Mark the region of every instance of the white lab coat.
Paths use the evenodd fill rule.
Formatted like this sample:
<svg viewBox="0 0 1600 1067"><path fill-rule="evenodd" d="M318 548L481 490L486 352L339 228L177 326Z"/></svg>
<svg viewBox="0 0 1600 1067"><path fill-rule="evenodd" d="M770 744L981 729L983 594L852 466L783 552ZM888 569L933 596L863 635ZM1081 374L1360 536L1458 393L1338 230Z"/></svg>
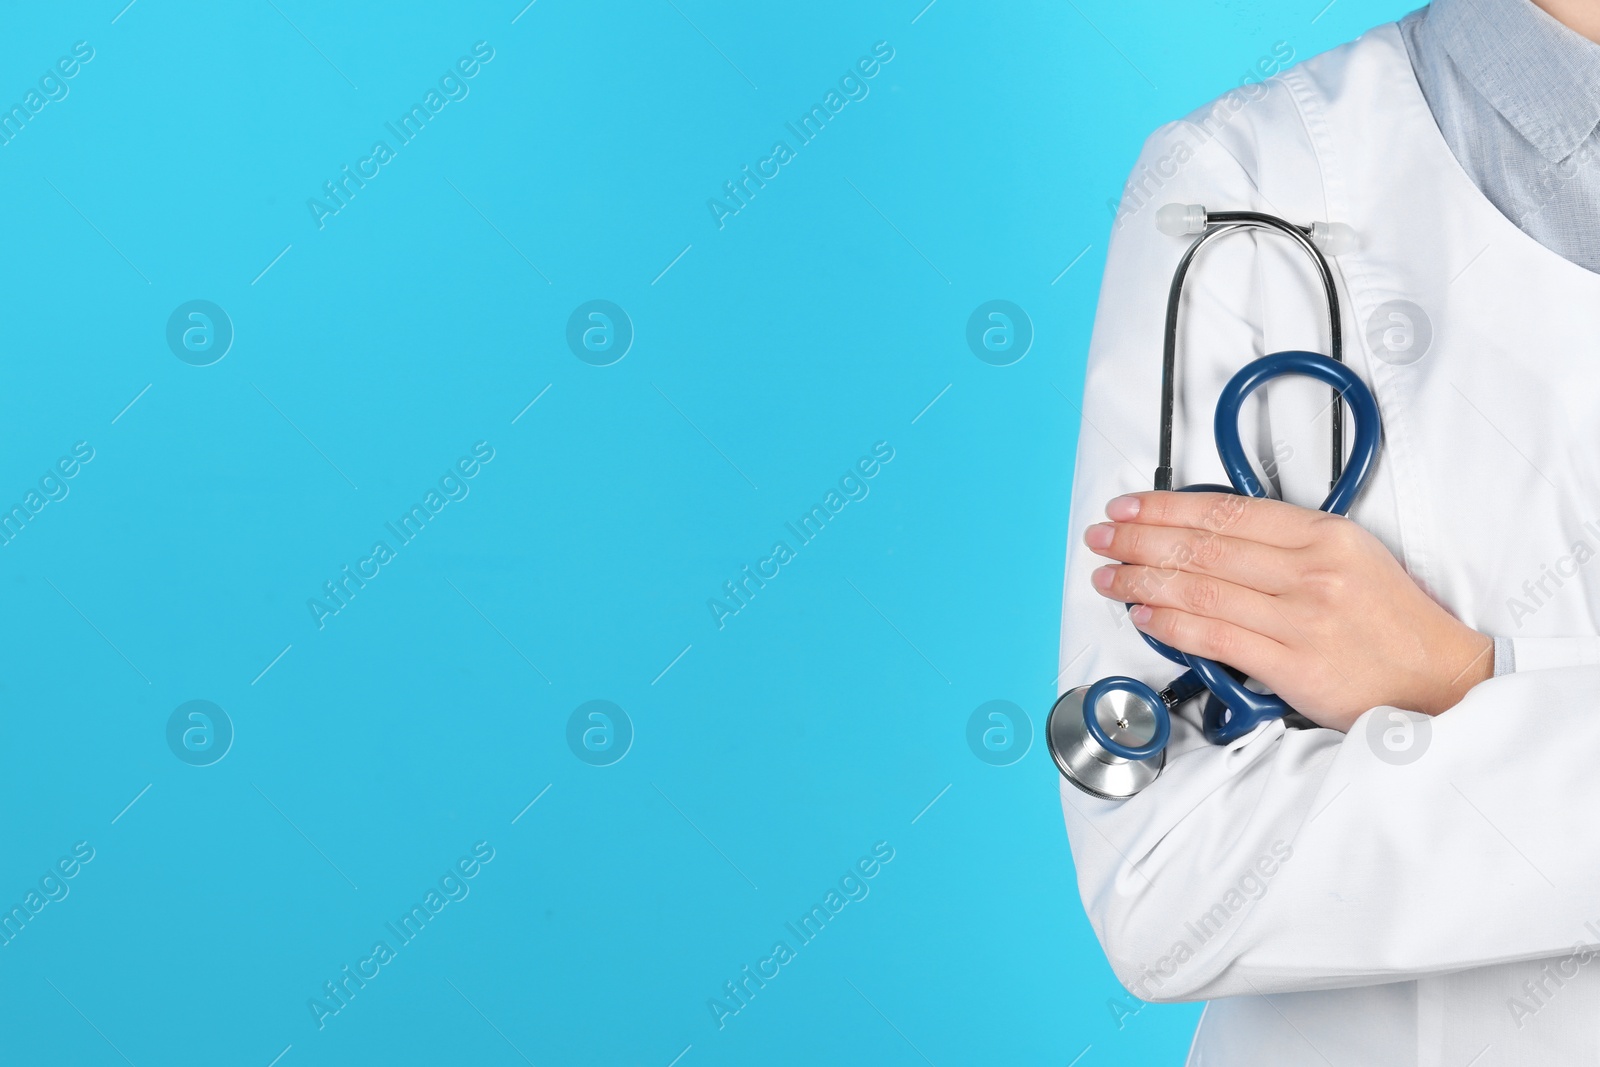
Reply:
<svg viewBox="0 0 1600 1067"><path fill-rule="evenodd" d="M1413 761L1396 761L1391 708L1372 709L1346 734L1270 723L1224 749L1202 741L1192 703L1176 723L1165 773L1130 801L1102 802L1062 782L1062 799L1084 907L1119 978L1144 1000L1210 1000L1190 1054L1191 1065L1361 1064L1492 1067L1600 1062L1600 624L1600 339L1600 279L1535 243L1481 196L1440 137L1392 24L1151 136L1110 247L1088 367L1074 488L1061 650L1061 690L1124 673L1161 686L1178 672L1147 649L1121 610L1092 591L1088 573L1103 561L1081 547L1081 533L1115 494L1148 488L1155 464L1161 332L1168 281L1187 240L1160 235L1153 216L1167 201L1269 211L1296 221L1337 220L1355 227L1361 247L1337 260L1348 362L1374 389L1385 419L1384 453L1352 516L1381 539L1440 602L1475 629L1515 639L1517 672L1485 682L1411 738ZM1210 434L1218 389L1248 359L1285 348L1328 349L1321 291L1301 254L1280 237L1233 234L1201 255L1187 292L1180 343L1176 483L1225 482ZM1327 388L1288 380L1246 413L1244 441L1275 464L1288 499L1313 506L1327 489ZM1374 319L1378 352L1406 345L1405 323L1379 308L1397 299L1424 309L1407 351L1380 358L1366 336Z"/></svg>

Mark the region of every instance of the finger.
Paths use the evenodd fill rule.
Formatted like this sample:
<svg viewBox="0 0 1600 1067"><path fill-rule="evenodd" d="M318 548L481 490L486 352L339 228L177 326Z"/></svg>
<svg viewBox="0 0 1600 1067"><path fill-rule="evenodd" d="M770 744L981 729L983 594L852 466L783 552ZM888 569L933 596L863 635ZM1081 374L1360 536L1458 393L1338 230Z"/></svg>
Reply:
<svg viewBox="0 0 1600 1067"><path fill-rule="evenodd" d="M1230 623L1285 643L1293 636L1292 628L1271 597L1250 589L1208 576L1176 572L1163 572L1140 566L1106 566L1097 569L1090 578L1101 595L1120 602L1178 609L1187 613Z"/></svg>
<svg viewBox="0 0 1600 1067"><path fill-rule="evenodd" d="M1291 550L1203 530L1146 525L1141 523L1100 523L1086 529L1083 542L1095 554L1123 562L1155 568L1167 573L1182 571L1211 575L1233 583L1272 594L1282 593L1294 587L1304 567Z"/></svg>
<svg viewBox="0 0 1600 1067"><path fill-rule="evenodd" d="M1305 547L1315 539L1314 527L1333 518L1322 512L1279 501L1219 493L1195 493L1150 491L1117 497L1107 504L1107 516L1116 521L1136 521L1140 524L1205 530L1274 546L1292 548Z"/></svg>
<svg viewBox="0 0 1600 1067"><path fill-rule="evenodd" d="M1130 612L1130 617L1139 630L1182 652L1214 660L1258 678L1272 675L1289 650L1273 639L1231 623L1192 614L1178 609L1139 605Z"/></svg>

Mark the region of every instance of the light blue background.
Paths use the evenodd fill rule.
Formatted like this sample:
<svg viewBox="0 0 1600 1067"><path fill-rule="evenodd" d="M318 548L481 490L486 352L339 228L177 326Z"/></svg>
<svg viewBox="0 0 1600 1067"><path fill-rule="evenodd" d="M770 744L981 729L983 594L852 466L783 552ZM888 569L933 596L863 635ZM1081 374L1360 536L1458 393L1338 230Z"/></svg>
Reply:
<svg viewBox="0 0 1600 1067"><path fill-rule="evenodd" d="M0 554L5 619L2 902L9 909L79 840L96 855L0 954L0 1060L84 1064L605 1063L1178 1064L1200 1008L1135 1006L1106 966L1079 904L1050 761L1037 734L1052 698L1077 398L1114 199L1147 131L1225 91L1281 40L1303 59L1405 9L1371 0L1115 4L1108 0L764 5L685 1L416 4L115 0L12 8L0 20L0 101L10 106L80 39L95 56L0 153L6 220L1 267L0 503L17 504L60 455L86 440L96 455ZM320 1030L307 1005L479 840L496 850L469 888ZM480 440L495 460L320 631L305 605ZM896 453L854 502L719 631L706 605L880 440ZM881 40L895 51L869 88L719 231L706 205ZM306 205L479 40L495 58L323 228ZM772 946L877 841L895 850L869 886L720 1030L706 1003ZM981 363L963 339L969 313L991 298L1022 305L1036 330L1031 352L1009 368ZM579 361L564 341L569 313L591 298L617 302L637 331L628 356L604 369ZM621 705L636 731L630 752L609 768L581 763L565 741L572 710L595 698ZM225 708L237 737L220 763L189 767L166 744L168 715L193 698ZM226 308L236 339L220 363L195 368L167 348L168 315L193 298ZM967 747L967 717L991 699L1026 707L1036 737L1014 766L986 765Z"/></svg>

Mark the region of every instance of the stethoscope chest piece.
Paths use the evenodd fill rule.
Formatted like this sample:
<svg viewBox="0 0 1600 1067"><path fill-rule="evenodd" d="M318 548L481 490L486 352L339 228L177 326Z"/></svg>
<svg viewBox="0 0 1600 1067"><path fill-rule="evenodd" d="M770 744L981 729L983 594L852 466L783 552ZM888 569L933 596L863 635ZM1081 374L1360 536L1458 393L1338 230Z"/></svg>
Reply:
<svg viewBox="0 0 1600 1067"><path fill-rule="evenodd" d="M1046 723L1047 746L1061 773L1082 790L1106 799L1120 800L1132 797L1155 780L1165 766L1165 748L1144 759L1127 759L1114 754L1090 732L1083 703L1094 686L1081 686L1064 693L1053 706ZM1135 749L1147 746L1160 730L1159 713L1151 707L1147 697L1122 689L1100 692L1093 711L1102 736L1119 745Z"/></svg>

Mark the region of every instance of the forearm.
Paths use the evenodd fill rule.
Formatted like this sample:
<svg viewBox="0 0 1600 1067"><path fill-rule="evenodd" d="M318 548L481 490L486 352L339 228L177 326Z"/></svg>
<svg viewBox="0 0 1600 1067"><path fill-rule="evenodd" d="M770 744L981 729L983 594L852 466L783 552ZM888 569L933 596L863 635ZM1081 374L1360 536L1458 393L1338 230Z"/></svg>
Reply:
<svg viewBox="0 0 1600 1067"><path fill-rule="evenodd" d="M1365 716L1347 736L1325 730L1287 731L1277 723L1227 750L1197 744L1174 756L1162 777L1141 795L1118 806L1062 791L1085 905L1119 978L1144 1000L1196 999L1397 981L1502 962L1559 955L1590 935L1583 924L1600 919L1600 820L1566 815L1596 810L1600 789L1591 754L1600 743L1599 667L1522 672L1479 685L1455 708L1420 728L1404 761L1389 762Z"/></svg>

